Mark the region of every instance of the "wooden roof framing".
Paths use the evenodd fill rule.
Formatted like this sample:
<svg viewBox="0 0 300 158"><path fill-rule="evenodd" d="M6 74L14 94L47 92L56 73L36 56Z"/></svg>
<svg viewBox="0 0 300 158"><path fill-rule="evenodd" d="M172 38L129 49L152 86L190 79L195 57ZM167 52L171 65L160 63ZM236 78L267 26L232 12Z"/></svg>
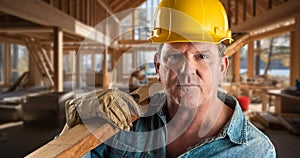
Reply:
<svg viewBox="0 0 300 158"><path fill-rule="evenodd" d="M233 32L243 32L247 31L250 32L267 27L271 25L279 22L293 17L300 13L300 0L221 0L225 6L229 13L228 14L231 21L231 27Z"/></svg>

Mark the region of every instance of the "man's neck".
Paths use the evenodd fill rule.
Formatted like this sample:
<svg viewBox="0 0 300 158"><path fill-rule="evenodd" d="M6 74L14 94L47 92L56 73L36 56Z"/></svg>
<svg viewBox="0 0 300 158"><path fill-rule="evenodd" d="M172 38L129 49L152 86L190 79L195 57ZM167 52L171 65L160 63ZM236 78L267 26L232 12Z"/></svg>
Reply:
<svg viewBox="0 0 300 158"><path fill-rule="evenodd" d="M186 107L182 108L176 105L172 105L168 104L169 119L168 128L168 144L167 148L170 153L173 151L181 153L185 151L189 147L193 146L207 138L211 137L218 134L230 119L233 113L233 110L227 106L221 101L217 98L213 99L215 100L208 101L202 104L195 109L187 108ZM178 107L177 110L173 107ZM184 142L184 144L181 143Z"/></svg>

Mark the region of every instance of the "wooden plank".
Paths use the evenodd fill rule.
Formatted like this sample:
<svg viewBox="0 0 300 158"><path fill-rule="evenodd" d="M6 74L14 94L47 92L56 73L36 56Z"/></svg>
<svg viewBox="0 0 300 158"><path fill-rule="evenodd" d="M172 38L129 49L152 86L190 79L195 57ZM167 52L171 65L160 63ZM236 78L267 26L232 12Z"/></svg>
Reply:
<svg viewBox="0 0 300 158"><path fill-rule="evenodd" d="M49 27L0 27L0 32L3 33L52 33L52 29Z"/></svg>
<svg viewBox="0 0 300 158"><path fill-rule="evenodd" d="M232 31L235 32L249 32L268 26L290 18L300 13L300 1L298 0L291 0L289 1L284 3L272 9L265 12L254 18L252 18L244 22L239 23L239 25L232 25Z"/></svg>
<svg viewBox="0 0 300 158"><path fill-rule="evenodd" d="M252 17L255 17L256 15L256 0L252 0L252 5L251 6L252 8L251 13Z"/></svg>
<svg viewBox="0 0 300 158"><path fill-rule="evenodd" d="M291 73L294 73L295 80L296 79L300 80L300 15L297 15L295 18L295 34L294 39L295 37L294 50L294 63L293 68L294 66L294 72Z"/></svg>
<svg viewBox="0 0 300 158"><path fill-rule="evenodd" d="M102 71L102 83L103 89L107 89L109 86L107 75L108 73L107 58L108 51L108 47L106 47L104 53L103 51L103 56Z"/></svg>
<svg viewBox="0 0 300 158"><path fill-rule="evenodd" d="M91 150L112 136L120 131L119 129L112 125L103 121L97 121L97 125L89 124L89 127L95 127L98 129L90 129L92 128L87 129L84 124L80 124L67 131L56 139L53 140L27 156L25 157L27 158L44 157L42 158L65 157L79 157L83 155ZM138 89L130 94L138 94L140 97L139 104L144 105L148 101L149 95L149 90L152 85L160 82L156 81L148 84ZM139 118L135 116L132 116L133 122ZM161 89L155 88L156 92L161 91Z"/></svg>
<svg viewBox="0 0 300 158"><path fill-rule="evenodd" d="M246 33L238 33L236 34L238 35L234 35L237 33L235 33L232 35L235 36L237 36L234 42L228 46L226 50L225 55L230 56L237 52L250 41L250 34Z"/></svg>
<svg viewBox="0 0 300 158"><path fill-rule="evenodd" d="M62 135L56 139L51 141L37 150L25 157L28 158L32 158L41 157L45 158L62 157L78 157L82 156L86 153L94 148L105 140L107 139L119 131L120 130L116 128L109 124L106 124L100 128L91 133L83 124L81 124L76 126Z"/></svg>
<svg viewBox="0 0 300 158"><path fill-rule="evenodd" d="M295 59L294 61L295 57L295 43L296 45L295 40L295 31L291 31L290 34L290 72L295 72L294 67L295 64L296 66ZM295 86L295 78L296 78L294 74L295 73L290 73L290 86Z"/></svg>
<svg viewBox="0 0 300 158"><path fill-rule="evenodd" d="M117 13L119 10L120 9L125 5L127 5L125 4L129 2L127 0L123 0L123 1L116 6L117 7L112 8L112 12L115 13Z"/></svg>
<svg viewBox="0 0 300 158"><path fill-rule="evenodd" d="M254 49L254 41L250 41L248 44L248 50L247 59L248 57L247 62L247 74L248 78L253 78L254 76L254 54L255 56Z"/></svg>
<svg viewBox="0 0 300 158"><path fill-rule="evenodd" d="M55 69L54 76L54 90L57 92L62 92L63 90L63 54L63 33L61 29L57 27L54 27L54 44L53 48L54 54L54 71Z"/></svg>
<svg viewBox="0 0 300 158"><path fill-rule="evenodd" d="M118 40L118 43L121 45L134 45L143 44L150 43L149 40Z"/></svg>
<svg viewBox="0 0 300 158"><path fill-rule="evenodd" d="M90 26L91 26L90 19L90 11L91 5L90 1L92 0L86 0L86 24Z"/></svg>
<svg viewBox="0 0 300 158"><path fill-rule="evenodd" d="M81 55L79 54L82 54L77 51L77 53L75 55L76 62L75 67L75 72L73 73L76 73L75 81L76 83L75 82L76 86L76 89L80 89L80 82L81 74L80 76L81 72L81 65L80 60L81 62L80 57Z"/></svg>
<svg viewBox="0 0 300 158"><path fill-rule="evenodd" d="M117 18L112 10L108 5L109 4L107 4L101 0L97 0L97 1L109 14L118 24L120 22L118 18ZM123 3L127 1L125 0L123 0Z"/></svg>
<svg viewBox="0 0 300 158"><path fill-rule="evenodd" d="M11 58L11 44L9 43L5 43L5 85L10 85L11 83L11 71L12 67Z"/></svg>
<svg viewBox="0 0 300 158"><path fill-rule="evenodd" d="M23 45L25 44L25 42L19 39L9 36L1 35L0 37L0 41L4 43L11 43Z"/></svg>
<svg viewBox="0 0 300 158"><path fill-rule="evenodd" d="M240 82L240 59L241 61L240 56L240 50L238 51L234 54L233 53L232 66L233 72L234 82Z"/></svg>
<svg viewBox="0 0 300 158"><path fill-rule="evenodd" d="M251 38L253 41L260 40L260 39L273 37L287 33L292 31L295 30L295 26L294 24L290 24L292 25L284 26L280 27L273 30L267 31L259 34L253 35L255 34L251 34Z"/></svg>
<svg viewBox="0 0 300 158"><path fill-rule="evenodd" d="M246 21L247 19L247 0L243 0L243 21Z"/></svg>
<svg viewBox="0 0 300 158"><path fill-rule="evenodd" d="M238 25L238 23L239 17L238 19L239 15L238 17L239 13L239 11L238 7L239 9L238 4L239 0L235 0L235 23L233 24Z"/></svg>

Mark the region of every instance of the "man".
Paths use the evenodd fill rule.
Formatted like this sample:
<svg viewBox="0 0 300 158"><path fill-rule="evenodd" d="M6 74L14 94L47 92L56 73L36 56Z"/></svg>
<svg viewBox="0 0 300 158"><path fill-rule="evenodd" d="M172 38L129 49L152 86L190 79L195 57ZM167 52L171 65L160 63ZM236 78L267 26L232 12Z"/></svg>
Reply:
<svg viewBox="0 0 300 158"><path fill-rule="evenodd" d="M148 106L149 110L132 125L129 132L122 131L94 149L84 157L204 157L276 157L275 149L269 139L249 122L243 114L239 105L235 98L218 91L218 85L225 77L228 66L228 58L225 54L225 47L223 42L231 42L231 33L228 27L228 23L226 13L221 3L217 0L163 0L159 5L156 14L156 19L154 29L150 41L154 43L158 43L158 51L154 59L156 71L165 93L159 93L152 96ZM75 106L82 108L83 104ZM136 106L131 104L128 106ZM121 117L117 115L113 117Z"/></svg>

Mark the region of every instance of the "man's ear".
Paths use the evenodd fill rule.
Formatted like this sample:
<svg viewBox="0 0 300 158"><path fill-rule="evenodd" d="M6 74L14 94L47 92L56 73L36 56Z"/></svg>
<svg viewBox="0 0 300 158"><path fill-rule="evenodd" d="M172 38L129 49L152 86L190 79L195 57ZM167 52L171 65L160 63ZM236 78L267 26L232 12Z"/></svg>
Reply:
<svg viewBox="0 0 300 158"><path fill-rule="evenodd" d="M223 57L222 57L221 61L222 59L221 64L221 71L222 75L221 80L221 82L226 75L229 65L229 61L227 56L225 56Z"/></svg>
<svg viewBox="0 0 300 158"><path fill-rule="evenodd" d="M154 64L157 76L159 74L159 70L160 66L158 54L157 53L154 57Z"/></svg>

